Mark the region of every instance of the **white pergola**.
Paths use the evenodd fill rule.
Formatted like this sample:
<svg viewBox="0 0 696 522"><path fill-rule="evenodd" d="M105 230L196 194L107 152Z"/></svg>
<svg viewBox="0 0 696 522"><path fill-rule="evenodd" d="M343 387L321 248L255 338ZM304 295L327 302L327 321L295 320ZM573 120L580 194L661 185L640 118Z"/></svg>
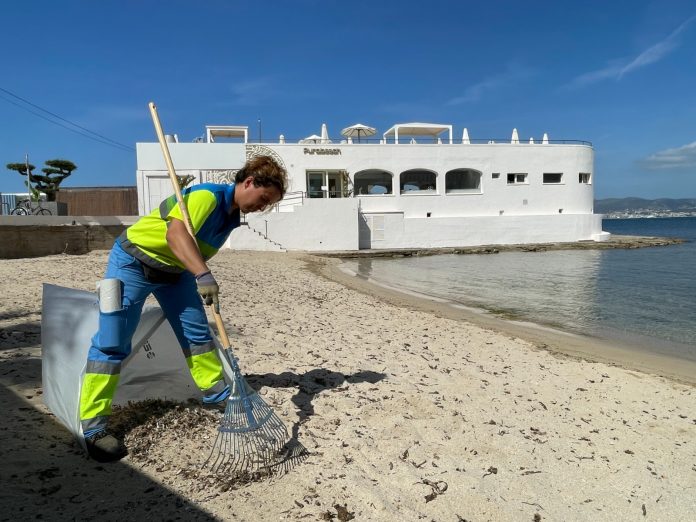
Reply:
<svg viewBox="0 0 696 522"><path fill-rule="evenodd" d="M244 143L248 142L248 126L216 126L212 125L210 126L206 126L206 141L209 143L213 143L216 137L237 138L242 138Z"/></svg>
<svg viewBox="0 0 696 522"><path fill-rule="evenodd" d="M399 136L432 136L433 138L439 135L444 131L448 131L449 137L449 143L453 144L452 125L446 125L414 122L413 123L395 124L382 135L386 143L388 137L394 137L394 143L399 143Z"/></svg>

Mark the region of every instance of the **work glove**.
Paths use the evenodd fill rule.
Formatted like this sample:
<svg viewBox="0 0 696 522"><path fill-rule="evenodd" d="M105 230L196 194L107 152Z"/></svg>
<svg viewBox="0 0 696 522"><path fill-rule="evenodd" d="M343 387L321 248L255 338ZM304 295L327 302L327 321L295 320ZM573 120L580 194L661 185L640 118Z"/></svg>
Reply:
<svg viewBox="0 0 696 522"><path fill-rule="evenodd" d="M195 276L199 293L203 299L206 305L213 305L216 313L220 313L219 304L219 300L218 296L219 292L219 287L210 270Z"/></svg>

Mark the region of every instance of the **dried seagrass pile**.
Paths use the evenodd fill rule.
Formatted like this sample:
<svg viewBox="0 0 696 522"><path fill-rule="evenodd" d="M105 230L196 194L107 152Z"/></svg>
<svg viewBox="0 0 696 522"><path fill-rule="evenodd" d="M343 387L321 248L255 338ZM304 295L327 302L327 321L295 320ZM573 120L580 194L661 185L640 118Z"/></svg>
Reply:
<svg viewBox="0 0 696 522"><path fill-rule="evenodd" d="M201 408L197 401L182 403L159 400L145 400L114 408L110 428L124 439L129 452L128 461L147 472L156 473L163 483L173 486L184 486L194 494L215 495L257 480L266 480L269 476L269 472L241 473L214 473L202 467L209 455L217 434L221 418L221 413Z"/></svg>

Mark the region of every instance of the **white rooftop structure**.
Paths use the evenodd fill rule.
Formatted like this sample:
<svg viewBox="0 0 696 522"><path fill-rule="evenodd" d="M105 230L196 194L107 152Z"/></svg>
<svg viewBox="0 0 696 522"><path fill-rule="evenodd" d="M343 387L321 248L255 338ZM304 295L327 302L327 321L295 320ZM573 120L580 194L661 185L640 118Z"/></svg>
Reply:
<svg viewBox="0 0 696 522"><path fill-rule="evenodd" d="M382 135L386 142L388 137L394 137L394 143L399 143L399 136L432 136L433 139L448 130L449 144L453 143L452 129L452 125L447 125L427 123L415 122L411 123L395 124Z"/></svg>
<svg viewBox="0 0 696 522"><path fill-rule="evenodd" d="M224 126L208 125L206 128L206 141L209 143L214 143L216 137L235 138L241 138L244 144L248 142L248 126Z"/></svg>

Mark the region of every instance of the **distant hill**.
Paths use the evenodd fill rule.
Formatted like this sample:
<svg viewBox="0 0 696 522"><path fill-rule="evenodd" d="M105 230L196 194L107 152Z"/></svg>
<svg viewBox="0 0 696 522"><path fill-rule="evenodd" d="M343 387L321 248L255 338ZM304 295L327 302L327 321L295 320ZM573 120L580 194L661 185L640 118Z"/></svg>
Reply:
<svg viewBox="0 0 696 522"><path fill-rule="evenodd" d="M673 212L696 211L696 199L672 199L668 198L650 199L628 197L626 198L618 198L596 199L594 205L594 212L600 214L606 214L614 212L648 210L654 210L666 212Z"/></svg>

